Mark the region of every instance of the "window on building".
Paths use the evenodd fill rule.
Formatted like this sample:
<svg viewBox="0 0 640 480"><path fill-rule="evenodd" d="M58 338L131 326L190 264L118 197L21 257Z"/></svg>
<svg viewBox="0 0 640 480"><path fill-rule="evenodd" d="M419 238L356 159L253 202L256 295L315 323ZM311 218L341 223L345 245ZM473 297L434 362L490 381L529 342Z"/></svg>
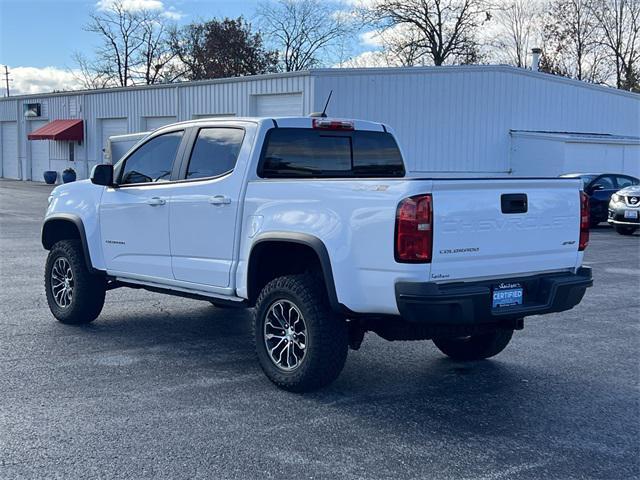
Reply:
<svg viewBox="0 0 640 480"><path fill-rule="evenodd" d="M170 180L173 163L182 138L183 132L179 131L165 134L155 137L145 143L124 161L125 162L121 169L120 184L130 184L160 182L165 182Z"/></svg>
<svg viewBox="0 0 640 480"><path fill-rule="evenodd" d="M68 141L69 149L69 153L68 157L69 161L73 162L75 160L74 156L75 150L75 146L74 142L70 141L69 143Z"/></svg>
<svg viewBox="0 0 640 480"><path fill-rule="evenodd" d="M270 131L267 137L261 160L259 171L260 176L267 178L316 177L402 177L405 173L401 155L393 136L385 132L363 131L328 131L294 128L277 128Z"/></svg>
<svg viewBox="0 0 640 480"><path fill-rule="evenodd" d="M234 168L241 148L244 136L244 130L235 128L203 128L199 132L191 154L187 171L186 178L191 179L215 177L231 172Z"/></svg>

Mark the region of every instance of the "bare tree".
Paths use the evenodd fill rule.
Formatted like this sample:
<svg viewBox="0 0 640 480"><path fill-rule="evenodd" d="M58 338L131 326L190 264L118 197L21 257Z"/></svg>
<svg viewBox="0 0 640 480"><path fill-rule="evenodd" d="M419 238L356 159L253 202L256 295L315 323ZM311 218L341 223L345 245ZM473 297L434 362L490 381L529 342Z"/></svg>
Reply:
<svg viewBox="0 0 640 480"><path fill-rule="evenodd" d="M543 28L543 37L545 45L545 53L551 61L573 78L595 82L603 81L602 55L598 40L599 31L596 19L593 13L593 0L552 0L548 5Z"/></svg>
<svg viewBox="0 0 640 480"><path fill-rule="evenodd" d="M96 52L98 57L96 65L97 73L110 77L119 86L126 86L133 83L133 71L139 64L138 54L144 43L142 31L145 18L139 12L130 10L126 8L123 1L117 0L109 5L106 11L91 14L89 23L86 27L87 31L99 34L102 38L102 44Z"/></svg>
<svg viewBox="0 0 640 480"><path fill-rule="evenodd" d="M425 60L426 50L421 44L420 40L421 34L413 26L401 24L390 28L384 28L370 33L370 35L375 38L380 45L379 58L384 60L384 63L388 66L412 66L421 65Z"/></svg>
<svg viewBox="0 0 640 480"><path fill-rule="evenodd" d="M92 14L85 30L98 34L102 41L96 51L95 59L91 61L78 57L74 58L84 79L90 79L90 84L96 81L104 86L126 86L140 83L151 84L166 80L165 67L175 58L169 46L167 28L158 11L131 8L132 4L122 0L114 0L108 4L104 10Z"/></svg>
<svg viewBox="0 0 640 480"><path fill-rule="evenodd" d="M295 71L308 69L320 65L333 48L338 49L340 41L352 31L350 19L344 14L327 2L320 0L277 0L273 2L266 2L259 5L258 16L262 30L267 38L271 39L273 46L279 50L282 67L284 71Z"/></svg>
<svg viewBox="0 0 640 480"><path fill-rule="evenodd" d="M168 38L168 30L157 12L143 11L139 13L143 20L140 25L139 37L142 41L137 58L139 64L135 69L137 74L145 84L154 84L163 81L171 81L175 79L167 67L176 56L172 50Z"/></svg>
<svg viewBox="0 0 640 480"><path fill-rule="evenodd" d="M96 66L80 52L74 52L72 55L72 59L77 68L73 69L69 69L69 70L77 81L86 89L98 89L105 88L109 85L110 79L109 77L98 72Z"/></svg>
<svg viewBox="0 0 640 480"><path fill-rule="evenodd" d="M433 64L440 65L447 63L471 63L478 60L479 54L477 33L480 26L491 18L490 7L486 0L378 0L366 9L365 16L375 22L382 28L388 28L400 25L410 26L417 35L413 43L423 50Z"/></svg>
<svg viewBox="0 0 640 480"><path fill-rule="evenodd" d="M493 43L498 53L497 56L508 63L521 68L527 67L530 48L535 35L538 12L535 3L525 0L511 0L502 7L496 10L494 15L497 27L497 32L496 37Z"/></svg>
<svg viewBox="0 0 640 480"><path fill-rule="evenodd" d="M614 66L616 84L617 88L628 90L640 91L640 0L595 0L591 8L596 19L598 28L600 32L600 43L607 49L608 57Z"/></svg>

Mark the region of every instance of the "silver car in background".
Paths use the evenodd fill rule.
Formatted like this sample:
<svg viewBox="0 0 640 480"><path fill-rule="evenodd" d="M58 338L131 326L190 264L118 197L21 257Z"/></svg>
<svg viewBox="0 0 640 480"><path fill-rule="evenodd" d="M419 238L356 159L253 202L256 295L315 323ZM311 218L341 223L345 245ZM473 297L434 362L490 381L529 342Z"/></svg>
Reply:
<svg viewBox="0 0 640 480"><path fill-rule="evenodd" d="M608 208L608 223L614 226L617 232L622 235L632 235L640 226L640 186L634 185L622 189L612 195Z"/></svg>

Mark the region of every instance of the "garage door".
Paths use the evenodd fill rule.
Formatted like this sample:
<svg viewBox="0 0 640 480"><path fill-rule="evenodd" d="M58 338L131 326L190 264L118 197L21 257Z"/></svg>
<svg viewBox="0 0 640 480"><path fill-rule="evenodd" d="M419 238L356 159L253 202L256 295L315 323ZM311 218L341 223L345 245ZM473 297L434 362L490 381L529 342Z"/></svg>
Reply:
<svg viewBox="0 0 640 480"><path fill-rule="evenodd" d="M18 157L17 148L17 122L0 122L0 137L2 161L2 176L8 178L19 179Z"/></svg>
<svg viewBox="0 0 640 480"><path fill-rule="evenodd" d="M157 129L163 126L177 122L176 117L170 116L157 116L153 117L145 117L144 125L145 131L152 131Z"/></svg>
<svg viewBox="0 0 640 480"><path fill-rule="evenodd" d="M126 134L127 132L127 118L105 118L100 120L101 128L101 142L99 146L99 152L98 161L102 162L104 158L104 153L108 146L108 139L110 136Z"/></svg>
<svg viewBox="0 0 640 480"><path fill-rule="evenodd" d="M28 140L30 149L31 167L31 179L35 181L44 181L43 172L50 169L49 154L49 140ZM30 133L48 124L48 121L29 121L28 123Z"/></svg>
<svg viewBox="0 0 640 480"><path fill-rule="evenodd" d="M297 92L296 94L280 94L258 95L254 95L254 115L259 117L298 116L303 115L302 94Z"/></svg>

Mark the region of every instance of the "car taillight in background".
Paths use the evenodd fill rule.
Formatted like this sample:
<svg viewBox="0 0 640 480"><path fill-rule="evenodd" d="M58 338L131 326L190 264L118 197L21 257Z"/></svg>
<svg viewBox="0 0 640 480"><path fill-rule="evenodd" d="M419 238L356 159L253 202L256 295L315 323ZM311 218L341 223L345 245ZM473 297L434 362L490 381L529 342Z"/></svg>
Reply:
<svg viewBox="0 0 640 480"><path fill-rule="evenodd" d="M343 120L334 120L322 118L313 118L312 124L314 129L337 130L355 130L354 123L355 122Z"/></svg>
<svg viewBox="0 0 640 480"><path fill-rule="evenodd" d="M588 245L589 241L590 216L589 201L588 195L581 191L580 194L580 230L579 247L579 251L584 251Z"/></svg>
<svg viewBox="0 0 640 480"><path fill-rule="evenodd" d="M395 232L395 258L397 262L406 263L431 263L432 256L433 234L433 209L431 193L407 198L401 201L397 208Z"/></svg>

